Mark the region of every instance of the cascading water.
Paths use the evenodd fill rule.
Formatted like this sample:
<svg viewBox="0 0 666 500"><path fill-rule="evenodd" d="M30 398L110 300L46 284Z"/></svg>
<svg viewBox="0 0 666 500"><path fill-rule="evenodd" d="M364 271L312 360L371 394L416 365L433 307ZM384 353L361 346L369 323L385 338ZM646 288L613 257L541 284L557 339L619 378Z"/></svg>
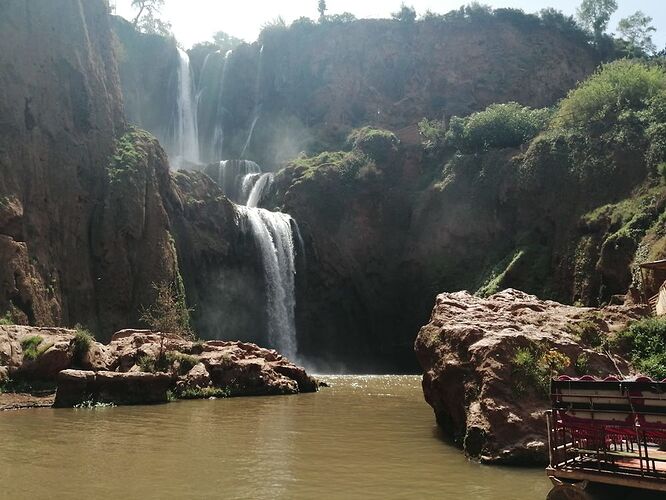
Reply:
<svg viewBox="0 0 666 500"><path fill-rule="evenodd" d="M268 321L268 340L270 345L292 360L296 358L297 348L295 321L295 281L297 248L302 250L302 242L296 221L288 215L280 212L272 212L257 206L273 180L273 173L262 173L260 168L256 163L245 160L228 160L219 163L218 183L228 197L240 204L237 209L239 223L246 233L252 237L260 253L266 290Z"/></svg>
<svg viewBox="0 0 666 500"><path fill-rule="evenodd" d="M212 135L210 142L210 158L219 158L223 156L224 140L224 125L225 115L224 93L229 71L227 66L233 52L229 49L224 56L221 68L221 74L219 86L219 91L217 97L217 103L213 128Z"/></svg>
<svg viewBox="0 0 666 500"><path fill-rule="evenodd" d="M262 104L261 97L261 84L263 72L263 61L264 47L263 44L260 50L257 71L257 75L255 85L253 119L250 126L247 139L241 153L241 157L245 157L246 151L250 145L255 128L260 116Z"/></svg>
<svg viewBox="0 0 666 500"><path fill-rule="evenodd" d="M268 326L268 342L284 355L292 360L296 358L297 346L294 311L295 307L295 263L294 232L292 228L296 223L289 215L254 207L238 206L238 212L240 221L253 237L261 254L267 298Z"/></svg>
<svg viewBox="0 0 666 500"><path fill-rule="evenodd" d="M199 163L199 153L198 132L195 99L189 57L186 52L179 48L178 89L174 121L172 125L172 134L170 150L172 161L177 168L183 167L186 162Z"/></svg>

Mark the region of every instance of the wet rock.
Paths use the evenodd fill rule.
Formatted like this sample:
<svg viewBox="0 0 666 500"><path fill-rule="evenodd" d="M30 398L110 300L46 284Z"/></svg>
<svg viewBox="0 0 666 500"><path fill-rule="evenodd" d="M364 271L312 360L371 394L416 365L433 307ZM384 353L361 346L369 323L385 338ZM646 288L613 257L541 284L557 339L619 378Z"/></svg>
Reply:
<svg viewBox="0 0 666 500"><path fill-rule="evenodd" d="M426 401L433 407L438 424L468 455L490 463L545 463L547 457L545 411L550 406L544 387L517 369L514 359L519 349L529 350L537 361L545 353L561 355L565 365L560 372L572 376L579 375L576 370L583 368L587 373L598 376L617 375L616 366L625 374L629 374L629 365L622 359L608 356L581 341L578 327L594 322L601 338L622 328L631 320L640 318L647 312L643 309L615 306L599 309L573 307L543 300L516 290L508 289L484 299L465 292L439 294L429 324L421 328L415 343L416 356L424 371L422 386ZM540 382L547 387L548 377L547 373Z"/></svg>

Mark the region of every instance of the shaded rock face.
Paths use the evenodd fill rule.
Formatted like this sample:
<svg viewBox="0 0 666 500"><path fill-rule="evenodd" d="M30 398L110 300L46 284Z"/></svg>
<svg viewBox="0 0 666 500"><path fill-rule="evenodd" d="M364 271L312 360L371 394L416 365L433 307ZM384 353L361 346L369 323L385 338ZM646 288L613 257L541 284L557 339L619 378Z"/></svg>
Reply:
<svg viewBox="0 0 666 500"><path fill-rule="evenodd" d="M617 368L626 376L630 371L625 360L609 356L581 341L575 330L583 322L593 321L603 336L623 328L628 322L648 314L645 309L611 306L602 309L580 308L543 300L516 290L508 289L484 299L465 292L439 294L429 323L420 330L414 348L423 372L423 390L426 401L433 407L438 424L468 455L493 463L545 463L547 459L547 437L544 411L550 407L547 396L516 365L515 357L519 349L530 349L537 358L543 353L553 350L566 356L570 363L562 372L576 377L577 361L585 354L585 373L600 376L617 375Z"/></svg>
<svg viewBox="0 0 666 500"><path fill-rule="evenodd" d="M167 373L143 373L139 372L127 373L122 373L103 371L88 371L67 369L60 372L57 377L58 388L53 406L61 408L70 407L91 401L98 403L128 405L166 403L168 399L167 391L172 384L172 378Z"/></svg>
<svg viewBox="0 0 666 500"><path fill-rule="evenodd" d="M0 311L10 311L19 320L41 325L66 323L74 320L96 324L95 277L90 253L92 213L104 179L104 170L113 147L114 138L124 125L120 88L113 51L106 4L102 1L34 1L4 0L0 20L0 118L0 249L3 264L0 271Z"/></svg>

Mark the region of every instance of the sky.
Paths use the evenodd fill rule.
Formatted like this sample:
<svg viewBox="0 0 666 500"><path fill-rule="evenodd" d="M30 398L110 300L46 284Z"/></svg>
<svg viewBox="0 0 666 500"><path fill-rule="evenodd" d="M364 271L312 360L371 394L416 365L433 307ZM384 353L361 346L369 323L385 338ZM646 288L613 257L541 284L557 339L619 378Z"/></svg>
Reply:
<svg viewBox="0 0 666 500"><path fill-rule="evenodd" d="M314 19L318 18L317 7L318 0L165 0L161 17L171 23L174 34L182 46L189 48L195 43L209 40L215 32L222 31L249 42L256 40L262 26L280 16L288 23L302 16ZM618 20L640 10L653 18L653 26L658 30L652 37L659 50L666 46L666 0L618 0L619 8L610 23L609 28L614 31ZM327 0L328 14L350 12L358 18L388 17L399 8L402 0ZM545 7L554 7L566 14L574 14L581 0L483 0L479 2L497 8L506 7L519 8L527 12L536 12ZM414 7L419 14L429 9L438 13L445 13L471 2L467 0L406 0L406 4ZM135 11L131 6L131 0L111 0L116 6L116 13L131 20Z"/></svg>

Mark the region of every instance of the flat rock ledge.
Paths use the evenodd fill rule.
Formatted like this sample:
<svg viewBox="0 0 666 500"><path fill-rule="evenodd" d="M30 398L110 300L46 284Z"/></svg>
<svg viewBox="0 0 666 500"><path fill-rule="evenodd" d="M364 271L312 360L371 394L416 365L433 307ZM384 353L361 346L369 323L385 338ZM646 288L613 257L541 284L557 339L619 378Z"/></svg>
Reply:
<svg viewBox="0 0 666 500"><path fill-rule="evenodd" d="M318 391L318 382L301 367L294 364L274 350L262 348L251 343L224 341L191 341L172 334L164 334L143 330L123 330L116 333L108 345L91 342L84 351L77 347L74 330L20 326L0 326L0 384L9 380L30 384L57 386L54 407L69 407L88 403L135 404L165 403L173 396L190 399L226 396L284 395ZM41 340L31 353L24 352L25 340L37 337ZM23 407L34 406L28 397Z"/></svg>
<svg viewBox="0 0 666 500"><path fill-rule="evenodd" d="M446 436L463 449L467 455L487 463L526 465L547 464L547 438L545 412L549 407L548 396L516 368L515 358L518 350L530 350L537 358L543 352L563 354L571 363L559 373L577 377L582 366L588 374L599 376L617 375L618 368L625 376L631 372L626 361L582 342L579 334L581 326L593 324L602 337L623 328L630 322L646 315L648 311L639 307L611 306L600 309L574 307L540 299L511 288L484 299L464 292L438 294L429 323L422 327L415 342L415 353L424 372L422 383L425 400L432 406L438 424Z"/></svg>

